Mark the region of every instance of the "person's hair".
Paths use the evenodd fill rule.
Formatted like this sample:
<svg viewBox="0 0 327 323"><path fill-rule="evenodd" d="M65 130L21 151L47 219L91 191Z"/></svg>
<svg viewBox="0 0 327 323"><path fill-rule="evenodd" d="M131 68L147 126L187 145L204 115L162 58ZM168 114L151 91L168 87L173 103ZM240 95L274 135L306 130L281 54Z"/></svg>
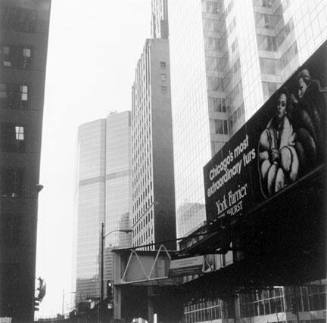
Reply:
<svg viewBox="0 0 327 323"><path fill-rule="evenodd" d="M276 98L278 99L282 94L285 94L286 98L286 107L288 107L290 103L290 93L286 87L282 87L282 88L278 90Z"/></svg>
<svg viewBox="0 0 327 323"><path fill-rule="evenodd" d="M298 73L297 77L298 81L301 77L306 84L307 84L311 81L311 77L310 73L308 69L305 68L303 69Z"/></svg>

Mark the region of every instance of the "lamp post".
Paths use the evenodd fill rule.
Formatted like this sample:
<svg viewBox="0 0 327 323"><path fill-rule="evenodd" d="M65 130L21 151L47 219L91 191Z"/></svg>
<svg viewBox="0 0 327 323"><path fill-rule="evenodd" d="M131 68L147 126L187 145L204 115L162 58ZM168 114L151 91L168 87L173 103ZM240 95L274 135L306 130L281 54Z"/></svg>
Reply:
<svg viewBox="0 0 327 323"><path fill-rule="evenodd" d="M100 265L100 284L101 282L100 289L100 322L102 322L102 309L104 297L104 241L106 237L115 232L118 232L129 233L133 231L132 229L116 229L105 233L104 228L104 224L102 221L101 225L100 242L100 260L101 258Z"/></svg>

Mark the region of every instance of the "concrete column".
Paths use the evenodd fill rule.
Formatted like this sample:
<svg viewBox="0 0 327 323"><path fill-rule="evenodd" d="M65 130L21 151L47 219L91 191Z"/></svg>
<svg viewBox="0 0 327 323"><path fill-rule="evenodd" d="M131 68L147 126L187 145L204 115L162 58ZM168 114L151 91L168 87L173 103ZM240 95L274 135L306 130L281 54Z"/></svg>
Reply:
<svg viewBox="0 0 327 323"><path fill-rule="evenodd" d="M120 254L118 254L114 252L113 255L113 318L118 320L122 318L121 315L122 297L122 293L121 288L120 286L116 286L116 284L120 283L121 277L120 278L121 270L121 259Z"/></svg>
<svg viewBox="0 0 327 323"><path fill-rule="evenodd" d="M154 323L153 321L154 315L153 298L153 290L152 286L149 286L148 289L148 322L150 323Z"/></svg>
<svg viewBox="0 0 327 323"><path fill-rule="evenodd" d="M240 323L241 318L240 307L240 298L238 294L236 294L232 297L234 297L234 322L236 323Z"/></svg>

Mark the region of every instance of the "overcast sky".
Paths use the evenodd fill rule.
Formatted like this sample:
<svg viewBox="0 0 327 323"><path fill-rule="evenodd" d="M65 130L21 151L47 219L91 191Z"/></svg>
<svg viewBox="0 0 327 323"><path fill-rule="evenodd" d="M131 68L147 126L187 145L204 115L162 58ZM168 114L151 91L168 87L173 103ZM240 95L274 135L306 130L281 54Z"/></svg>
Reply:
<svg viewBox="0 0 327 323"><path fill-rule="evenodd" d="M39 196L38 244L37 251L37 275L45 278L47 285L47 293L40 307L39 317L52 316L62 311L63 299L67 310L72 296L71 279L75 177L74 170L77 130L80 124L100 118L104 118L112 111L131 110L131 87L134 77L135 66L144 46L145 39L150 36L150 0L52 0L48 52L41 158L41 175L40 182L44 187Z"/></svg>

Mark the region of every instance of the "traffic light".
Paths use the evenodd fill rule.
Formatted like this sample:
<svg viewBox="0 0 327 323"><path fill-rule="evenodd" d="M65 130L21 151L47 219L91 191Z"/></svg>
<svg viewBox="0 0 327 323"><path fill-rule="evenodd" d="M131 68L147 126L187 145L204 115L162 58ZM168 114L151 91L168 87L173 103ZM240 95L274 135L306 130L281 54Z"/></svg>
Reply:
<svg viewBox="0 0 327 323"><path fill-rule="evenodd" d="M111 302L112 304L113 298L113 285L111 281L109 279L107 282L107 296L108 302Z"/></svg>
<svg viewBox="0 0 327 323"><path fill-rule="evenodd" d="M39 303L40 303L38 299L34 299L34 311L39 311Z"/></svg>

